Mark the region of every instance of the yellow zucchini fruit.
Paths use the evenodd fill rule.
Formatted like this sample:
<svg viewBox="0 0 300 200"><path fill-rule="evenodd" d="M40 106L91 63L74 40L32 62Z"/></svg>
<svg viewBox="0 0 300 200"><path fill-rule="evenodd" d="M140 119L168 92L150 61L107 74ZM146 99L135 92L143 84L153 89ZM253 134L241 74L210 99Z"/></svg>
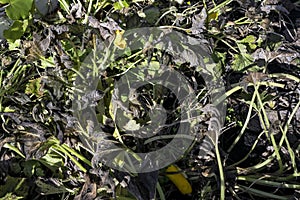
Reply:
<svg viewBox="0 0 300 200"><path fill-rule="evenodd" d="M191 194L192 192L192 188L190 184L187 179L186 179L182 173L174 173L180 171L180 169L174 165L170 165L166 170L167 173L173 173L171 174L166 174L167 177L171 180L181 193L185 195L187 194Z"/></svg>

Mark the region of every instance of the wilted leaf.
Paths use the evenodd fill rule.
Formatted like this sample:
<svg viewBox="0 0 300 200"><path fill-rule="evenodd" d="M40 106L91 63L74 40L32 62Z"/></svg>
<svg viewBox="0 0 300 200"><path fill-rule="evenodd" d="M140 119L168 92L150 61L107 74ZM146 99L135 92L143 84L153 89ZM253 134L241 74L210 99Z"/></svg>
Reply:
<svg viewBox="0 0 300 200"><path fill-rule="evenodd" d="M114 41L114 45L120 49L125 49L127 44L123 37L124 31L117 30L116 32L116 36Z"/></svg>
<svg viewBox="0 0 300 200"><path fill-rule="evenodd" d="M204 29L205 31L205 23L207 19L207 13L205 8L203 8L200 13L194 16L192 20L192 33L196 35L197 35L203 32Z"/></svg>
<svg viewBox="0 0 300 200"><path fill-rule="evenodd" d="M40 78L35 78L37 79L30 80L28 84L26 85L25 94L29 94L30 95L32 94L36 96L36 97L40 97L44 94L43 93L41 82L42 79Z"/></svg>

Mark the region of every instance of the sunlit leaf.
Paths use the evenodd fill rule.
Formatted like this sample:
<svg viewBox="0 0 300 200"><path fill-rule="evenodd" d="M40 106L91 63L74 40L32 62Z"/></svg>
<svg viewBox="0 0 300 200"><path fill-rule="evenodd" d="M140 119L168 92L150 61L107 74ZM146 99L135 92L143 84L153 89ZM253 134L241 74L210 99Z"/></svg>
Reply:
<svg viewBox="0 0 300 200"><path fill-rule="evenodd" d="M125 1L127 0L119 0L119 1L114 3L113 6L115 10L120 10L124 8L128 8L129 6L129 4Z"/></svg>
<svg viewBox="0 0 300 200"><path fill-rule="evenodd" d="M256 41L256 37L253 35L248 35L248 36L241 40L240 43L243 43L248 45L251 50L255 50L257 48Z"/></svg>

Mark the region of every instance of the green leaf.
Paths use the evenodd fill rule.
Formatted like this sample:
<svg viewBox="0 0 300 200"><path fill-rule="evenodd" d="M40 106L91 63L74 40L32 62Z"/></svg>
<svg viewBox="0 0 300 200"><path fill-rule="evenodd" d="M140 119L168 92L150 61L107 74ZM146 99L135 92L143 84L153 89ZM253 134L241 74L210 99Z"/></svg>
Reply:
<svg viewBox="0 0 300 200"><path fill-rule="evenodd" d="M49 152L44 156L40 159L39 158L39 162L40 162L48 168L53 172L57 171L58 169L62 167L64 163L62 157L59 157L55 152L51 151Z"/></svg>
<svg viewBox="0 0 300 200"><path fill-rule="evenodd" d="M253 35L249 35L240 41L243 43L255 43L256 39L257 38Z"/></svg>
<svg viewBox="0 0 300 200"><path fill-rule="evenodd" d="M240 43L243 43L248 45L251 50L255 50L257 46L256 43L256 37L252 35L248 35L248 36L241 40Z"/></svg>
<svg viewBox="0 0 300 200"><path fill-rule="evenodd" d="M243 54L247 54L247 47L243 44L237 43L237 45L239 49L239 51Z"/></svg>
<svg viewBox="0 0 300 200"><path fill-rule="evenodd" d="M248 54L235 54L234 57L234 61L232 62L233 66L232 64L232 69L235 71L241 71L247 67L251 64L253 63L253 58Z"/></svg>
<svg viewBox="0 0 300 200"><path fill-rule="evenodd" d="M21 21L17 20L13 23L13 24L8 30L4 30L4 34L3 34L6 39L10 42L14 43L16 40L21 38L21 37L25 32L27 28L28 24L28 20Z"/></svg>
<svg viewBox="0 0 300 200"><path fill-rule="evenodd" d="M0 200L13 200L24 199L24 197L17 196L12 193L6 193L6 195L4 197L0 198Z"/></svg>
<svg viewBox="0 0 300 200"><path fill-rule="evenodd" d="M23 196L24 194L25 196L27 191L28 193L28 185L24 184L24 178L12 177L8 175L5 178L5 184L1 185L0 190L0 200L9 200L24 199L24 196L22 199L20 196L16 196L16 193L20 193L19 195L21 195L22 192L17 190L19 189L23 189ZM17 188L17 186L21 187L23 188Z"/></svg>
<svg viewBox="0 0 300 200"><path fill-rule="evenodd" d="M72 193L74 193L74 191L64 186L61 180L57 179L52 179L52 181L55 181L55 184L47 183L42 179L40 178L35 181L36 185L38 186L41 191L42 196L43 195L47 195L63 193L67 192Z"/></svg>
<svg viewBox="0 0 300 200"><path fill-rule="evenodd" d="M126 1L126 0L121 1L123 0L119 0L119 1L114 3L113 6L115 10L121 10L123 8L128 8L129 6L129 5Z"/></svg>
<svg viewBox="0 0 300 200"><path fill-rule="evenodd" d="M25 158L25 157L20 150L16 147L8 143L6 143L2 146L9 149L13 151L19 155L23 158Z"/></svg>
<svg viewBox="0 0 300 200"><path fill-rule="evenodd" d="M14 20L25 19L27 19L29 16L30 11L32 7L33 1L34 0L0 0L1 5L2 4L6 4L7 3L9 4L6 8L5 10L8 17Z"/></svg>
<svg viewBox="0 0 300 200"><path fill-rule="evenodd" d="M145 20L150 24L152 24L156 23L158 19L160 16L160 10L156 7L151 7L149 8L144 10L144 12L146 16Z"/></svg>
<svg viewBox="0 0 300 200"><path fill-rule="evenodd" d="M26 177L32 177L34 175L36 167L40 164L37 161L33 160L28 160L23 164L24 166L23 173L24 173Z"/></svg>

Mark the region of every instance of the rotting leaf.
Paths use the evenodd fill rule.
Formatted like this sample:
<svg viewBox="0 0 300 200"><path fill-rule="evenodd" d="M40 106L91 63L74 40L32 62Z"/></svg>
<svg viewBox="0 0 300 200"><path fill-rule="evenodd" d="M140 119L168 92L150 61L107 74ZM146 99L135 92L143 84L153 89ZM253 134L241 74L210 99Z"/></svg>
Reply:
<svg viewBox="0 0 300 200"><path fill-rule="evenodd" d="M43 88L41 82L42 79L40 78L35 78L37 79L29 80L29 83L27 83L25 91L25 94L32 95L34 95L39 98L39 97L43 96L44 93Z"/></svg>
<svg viewBox="0 0 300 200"><path fill-rule="evenodd" d="M203 8L201 12L199 14L194 16L192 20L192 29L191 29L193 34L197 35L201 33L206 29L205 25L207 18L207 13L205 8Z"/></svg>

